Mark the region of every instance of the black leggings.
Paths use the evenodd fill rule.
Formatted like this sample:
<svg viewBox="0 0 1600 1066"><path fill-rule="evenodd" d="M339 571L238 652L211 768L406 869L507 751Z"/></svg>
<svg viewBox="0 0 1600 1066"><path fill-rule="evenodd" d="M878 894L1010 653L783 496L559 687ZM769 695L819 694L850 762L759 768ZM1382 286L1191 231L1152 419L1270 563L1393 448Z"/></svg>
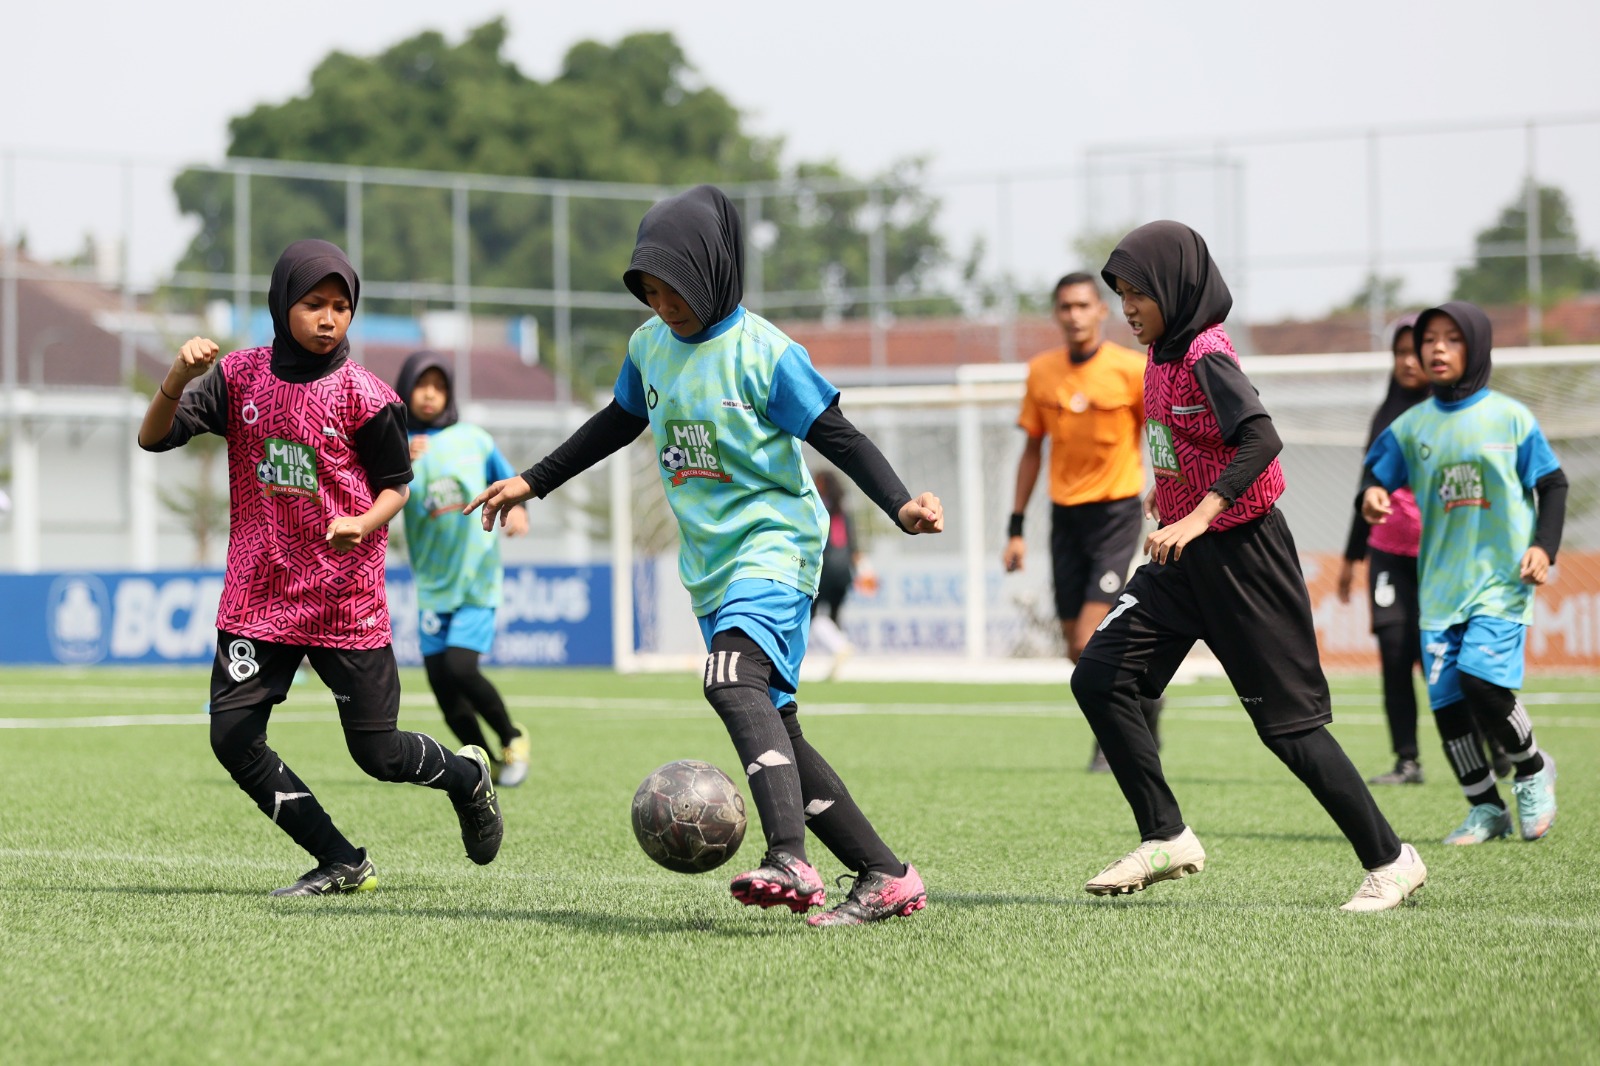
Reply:
<svg viewBox="0 0 1600 1066"><path fill-rule="evenodd" d="M1420 636L1415 629L1403 624L1383 626L1375 631L1380 651L1385 712L1391 736L1392 750L1399 759L1417 760L1419 754L1417 734L1418 708L1413 672L1420 661Z"/></svg>
<svg viewBox="0 0 1600 1066"><path fill-rule="evenodd" d="M442 652L423 658L426 676L440 706L447 725L464 744L477 745L492 753L496 750L490 746L478 722L480 715L498 737L501 747L508 745L520 732L511 721L500 694L479 669L480 654L474 650L450 646Z"/></svg>

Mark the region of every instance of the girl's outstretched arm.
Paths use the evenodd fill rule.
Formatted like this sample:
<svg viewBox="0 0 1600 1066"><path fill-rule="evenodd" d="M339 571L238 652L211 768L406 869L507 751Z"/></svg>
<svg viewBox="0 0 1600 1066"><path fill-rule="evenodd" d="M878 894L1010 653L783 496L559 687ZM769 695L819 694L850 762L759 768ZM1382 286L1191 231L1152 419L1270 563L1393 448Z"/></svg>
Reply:
<svg viewBox="0 0 1600 1066"><path fill-rule="evenodd" d="M942 504L933 493L924 493L914 499L876 445L846 418L836 405L832 405L816 418L804 440L848 477L906 533L941 533L944 526Z"/></svg>

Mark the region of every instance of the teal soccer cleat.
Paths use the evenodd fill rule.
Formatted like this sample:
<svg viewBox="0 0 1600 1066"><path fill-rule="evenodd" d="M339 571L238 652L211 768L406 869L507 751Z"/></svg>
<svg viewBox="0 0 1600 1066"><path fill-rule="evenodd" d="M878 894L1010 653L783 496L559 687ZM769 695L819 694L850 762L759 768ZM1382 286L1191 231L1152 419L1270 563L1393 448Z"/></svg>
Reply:
<svg viewBox="0 0 1600 1066"><path fill-rule="evenodd" d="M1543 756L1545 767L1537 773L1524 778L1519 776L1513 783L1513 792L1516 803L1521 837L1526 840L1538 840L1548 833L1554 822L1557 808L1555 794L1556 766L1552 757L1546 752Z"/></svg>
<svg viewBox="0 0 1600 1066"><path fill-rule="evenodd" d="M1486 803L1474 805L1461 825L1444 838L1443 843L1451 845L1473 845L1509 836L1511 832L1511 819L1508 811L1502 807Z"/></svg>

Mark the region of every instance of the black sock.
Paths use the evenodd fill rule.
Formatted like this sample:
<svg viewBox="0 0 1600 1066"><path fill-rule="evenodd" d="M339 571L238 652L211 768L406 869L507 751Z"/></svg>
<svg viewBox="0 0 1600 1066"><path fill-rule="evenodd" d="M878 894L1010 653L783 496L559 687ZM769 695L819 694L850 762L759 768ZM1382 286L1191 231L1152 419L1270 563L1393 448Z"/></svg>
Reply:
<svg viewBox="0 0 1600 1066"><path fill-rule="evenodd" d="M1544 761L1535 740L1531 721L1525 708L1512 690L1463 672L1459 675L1463 698L1473 717L1480 723L1486 734L1497 739L1515 766L1517 777L1530 776L1544 769Z"/></svg>
<svg viewBox="0 0 1600 1066"><path fill-rule="evenodd" d="M461 690L446 661L445 652L424 657L425 671L431 688L435 695L447 726L463 745L475 745L491 750L466 694Z"/></svg>
<svg viewBox="0 0 1600 1066"><path fill-rule="evenodd" d="M446 649L444 655L449 671L454 678L458 689L475 713L483 719L499 738L503 748L520 734L510 718L501 696L496 688L482 673L479 667L480 654L470 649L452 647Z"/></svg>
<svg viewBox="0 0 1600 1066"><path fill-rule="evenodd" d="M1070 680L1074 697L1089 723L1136 820L1143 841L1171 839L1182 833L1184 826L1179 806L1163 775L1157 745L1143 713L1137 677L1128 671L1089 659L1079 659Z"/></svg>
<svg viewBox="0 0 1600 1066"><path fill-rule="evenodd" d="M463 803L472 798L481 780L478 762L450 752L429 735L396 730L372 731L346 729L345 734L348 750L359 767L370 776L382 781L410 783L448 792L452 802Z"/></svg>
<svg viewBox="0 0 1600 1066"><path fill-rule="evenodd" d="M354 862L360 856L357 848L342 834L308 788L267 744L265 731L269 713L264 707L244 710L219 712L211 716L211 741L214 753L239 786L273 822L312 856L319 865Z"/></svg>
<svg viewBox="0 0 1600 1066"><path fill-rule="evenodd" d="M1379 808L1365 782L1337 741L1325 727L1320 726L1312 730L1286 736L1262 737L1264 744L1289 767L1325 809L1351 843L1363 867L1369 870L1393 861L1400 855L1401 843Z"/></svg>
<svg viewBox="0 0 1600 1066"><path fill-rule="evenodd" d="M1493 772L1485 756L1481 742L1474 727L1473 716L1464 699L1433 710L1446 757L1470 805L1488 804L1505 810L1506 805L1498 792Z"/></svg>
<svg viewBox="0 0 1600 1066"><path fill-rule="evenodd" d="M768 851L784 851L803 861L806 857L802 791L794 749L768 689L771 665L764 652L739 629L716 633L707 661L704 683L705 697L725 724L747 776L750 795L760 817Z"/></svg>
<svg viewBox="0 0 1600 1066"><path fill-rule="evenodd" d="M804 804L805 825L841 863L857 873L882 872L898 878L906 873L906 867L886 845L859 807L835 771L804 737L797 716L797 705L789 704L781 712L795 754Z"/></svg>

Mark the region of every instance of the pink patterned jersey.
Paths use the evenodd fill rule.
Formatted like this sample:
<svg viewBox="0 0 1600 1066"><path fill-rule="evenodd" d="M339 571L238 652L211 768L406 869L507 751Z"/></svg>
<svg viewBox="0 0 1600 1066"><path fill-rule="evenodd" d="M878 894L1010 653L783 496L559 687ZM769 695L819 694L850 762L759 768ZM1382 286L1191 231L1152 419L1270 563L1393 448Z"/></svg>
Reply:
<svg viewBox="0 0 1600 1066"><path fill-rule="evenodd" d="M355 431L398 396L359 364L348 362L324 378L306 383L287 383L270 373L271 348L263 347L229 353L220 364L228 395L227 430L231 523L224 588L218 612L219 630L279 643L349 649L376 649L392 642L385 590L386 529L380 528L347 554L336 554L324 540L329 524L335 517L360 515L369 509L375 496L351 443Z"/></svg>
<svg viewBox="0 0 1600 1066"><path fill-rule="evenodd" d="M1370 548L1396 555L1414 558L1418 556L1421 536L1421 517L1415 498L1409 488L1401 487L1396 489L1390 496L1393 511L1383 524L1371 526L1369 530L1368 544Z"/></svg>
<svg viewBox="0 0 1600 1066"><path fill-rule="evenodd" d="M1221 352L1238 362L1232 344L1220 324L1200 333L1182 360L1160 364L1153 357L1147 362L1144 379L1147 441L1156 480L1157 505L1163 522L1169 524L1193 512L1238 451L1224 443L1220 425L1191 369L1206 354ZM1266 515L1286 486L1279 462L1275 457L1267 468L1230 507L1210 523L1210 530L1223 530Z"/></svg>

